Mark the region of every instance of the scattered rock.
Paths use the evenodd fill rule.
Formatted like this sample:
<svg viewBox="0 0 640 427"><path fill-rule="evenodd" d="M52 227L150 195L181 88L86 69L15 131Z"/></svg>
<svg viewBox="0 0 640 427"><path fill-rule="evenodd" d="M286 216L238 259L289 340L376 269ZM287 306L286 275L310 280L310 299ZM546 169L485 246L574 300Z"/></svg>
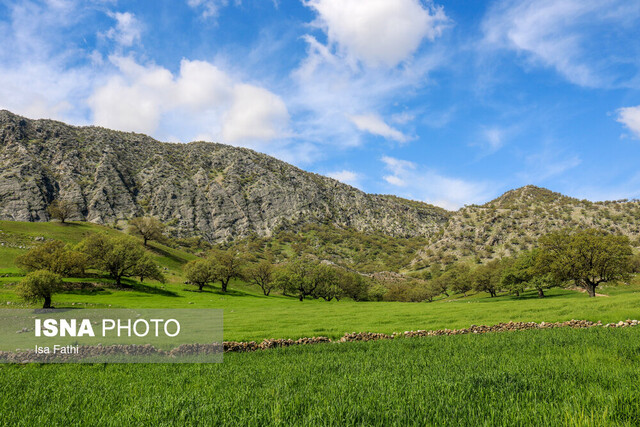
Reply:
<svg viewBox="0 0 640 427"><path fill-rule="evenodd" d="M568 321L551 323L547 322L536 323L532 322L514 322L500 323L492 326L480 325L472 325L468 328L458 329L426 330L406 331L402 333L394 332L390 335L381 333L361 332L346 333L337 342L373 341L385 339L441 336L471 334L480 334L494 332L501 332L518 331L532 329L546 329L567 327L578 329L597 327L625 327L638 326L640 322L636 320L627 320L612 324L603 325L601 321L596 322L572 319ZM224 352L244 352L262 350L269 348L332 342L328 337L315 337L313 338L301 338L297 340L283 339L267 339L258 344L254 341L246 342L224 341Z"/></svg>

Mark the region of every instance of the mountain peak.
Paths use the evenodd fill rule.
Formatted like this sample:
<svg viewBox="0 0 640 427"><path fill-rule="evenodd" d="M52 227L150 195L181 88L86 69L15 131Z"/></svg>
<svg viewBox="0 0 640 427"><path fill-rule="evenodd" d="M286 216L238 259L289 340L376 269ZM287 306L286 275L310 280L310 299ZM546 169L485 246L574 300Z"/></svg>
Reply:
<svg viewBox="0 0 640 427"><path fill-rule="evenodd" d="M519 208L526 205L561 202L576 201L577 199L572 198L545 188L532 185L528 185L509 191L482 206L507 209Z"/></svg>

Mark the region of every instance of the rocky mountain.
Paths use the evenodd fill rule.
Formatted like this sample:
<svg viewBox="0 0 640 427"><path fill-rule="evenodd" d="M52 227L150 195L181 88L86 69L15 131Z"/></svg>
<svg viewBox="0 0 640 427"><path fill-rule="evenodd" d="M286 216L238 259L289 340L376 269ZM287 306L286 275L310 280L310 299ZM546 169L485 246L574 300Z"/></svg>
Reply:
<svg viewBox="0 0 640 427"><path fill-rule="evenodd" d="M31 120L0 110L0 219L23 221L48 221L47 206L55 199L70 201L76 209L71 219L113 225L141 215L154 215L167 225L172 235L184 237L198 235L210 242L229 241L253 235L269 237L279 230L302 230L311 225L327 226L369 234L373 240L334 236L330 250L339 258L346 249L352 258L368 250L390 252L389 247L408 244L411 237L411 251L420 241L428 242L422 250L417 250L408 269L419 269L432 264L446 264L465 258L481 261L512 254L532 247L540 235L565 227L595 227L629 236L636 245L640 245L640 200L597 202L576 199L538 187L528 186L513 190L483 205L471 205L452 213L424 203L389 196L368 194L332 179L304 171L272 157L247 149L206 142L183 144L162 143L142 134L119 132L98 127L76 127L49 120ZM323 243L315 237L317 251L323 252ZM367 242L354 253L355 241ZM406 239L387 241L383 236ZM410 253L403 253L402 258L411 259Z"/></svg>
<svg viewBox="0 0 640 427"><path fill-rule="evenodd" d="M50 120L31 120L0 110L0 219L23 221L48 221L47 206L55 199L71 202L76 209L71 219L111 225L140 215L154 215L169 226L175 236L200 235L212 243L255 234L265 236L282 227L294 228L306 224L328 224L360 231L381 232L391 236L431 236L438 232L448 220L450 213L434 206L390 196L370 195L332 179L304 171L272 157L247 149L212 143L194 142L187 144L163 143L141 134L119 132L98 127L77 127Z"/></svg>
<svg viewBox="0 0 640 427"><path fill-rule="evenodd" d="M448 264L459 259L468 258L480 261L506 256L533 247L540 236L549 232L567 227L574 228L595 227L612 233L628 235L635 246L640 246L640 200L626 200L594 202L572 198L546 189L533 186L526 186L509 192L481 206L475 205L466 206L450 216L449 220L439 233L431 237L431 242L417 255L412 264L416 268L433 264Z"/></svg>

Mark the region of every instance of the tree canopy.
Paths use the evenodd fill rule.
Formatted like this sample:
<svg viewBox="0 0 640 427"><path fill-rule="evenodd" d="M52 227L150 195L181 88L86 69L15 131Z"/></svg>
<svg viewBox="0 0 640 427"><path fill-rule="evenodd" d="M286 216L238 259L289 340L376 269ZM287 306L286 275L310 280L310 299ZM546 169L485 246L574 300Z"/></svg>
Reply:
<svg viewBox="0 0 640 427"><path fill-rule="evenodd" d="M276 287L274 280L273 267L272 263L267 260L262 260L251 265L245 269L245 275L248 280L261 288L265 296L269 296L270 292Z"/></svg>
<svg viewBox="0 0 640 427"><path fill-rule="evenodd" d="M91 235L83 240L80 244L81 250L88 256L90 265L95 268L106 272L111 278L115 280L118 287L122 286L121 282L123 277L127 277L138 276L143 265L147 270L144 277L161 277L161 274L156 265L150 261L149 256L137 240L125 235L117 236L110 236L105 233L97 233Z"/></svg>
<svg viewBox="0 0 640 427"><path fill-rule="evenodd" d="M142 238L144 246L147 246L147 242L150 240L158 241L162 241L164 238L163 232L165 227L157 218L151 217L137 217L132 219L128 223L128 233Z"/></svg>
<svg viewBox="0 0 640 427"><path fill-rule="evenodd" d="M205 286L217 280L215 266L210 259L196 259L188 262L184 267L184 271L185 277L189 283L197 286L200 293Z"/></svg>
<svg viewBox="0 0 640 427"><path fill-rule="evenodd" d="M596 296L596 287L603 283L627 279L631 271L631 263L632 249L628 237L608 234L602 231L593 229L579 231L563 230L545 235L539 239L540 251L537 268L542 272L548 273L556 280L561 282L572 281L586 290L591 298Z"/></svg>
<svg viewBox="0 0 640 427"><path fill-rule="evenodd" d="M215 265L215 272L216 280L221 281L221 289L223 292L227 292L229 281L234 278L238 278L242 276L242 268L244 261L240 254L233 250L214 250L210 252L209 257Z"/></svg>
<svg viewBox="0 0 640 427"><path fill-rule="evenodd" d="M44 243L33 248L16 258L16 263L19 267L28 271L47 270L65 277L77 277L83 275L88 262L87 256L83 253L58 240L52 240Z"/></svg>
<svg viewBox="0 0 640 427"><path fill-rule="evenodd" d="M30 273L21 281L16 290L18 295L28 302L35 302L44 301L43 308L52 308L52 295L60 291L63 285L62 276L47 270L38 270Z"/></svg>
<svg viewBox="0 0 640 427"><path fill-rule="evenodd" d="M72 202L65 200L57 199L53 201L48 205L47 210L51 218L60 220L63 225L67 219L69 219L74 212L74 206Z"/></svg>

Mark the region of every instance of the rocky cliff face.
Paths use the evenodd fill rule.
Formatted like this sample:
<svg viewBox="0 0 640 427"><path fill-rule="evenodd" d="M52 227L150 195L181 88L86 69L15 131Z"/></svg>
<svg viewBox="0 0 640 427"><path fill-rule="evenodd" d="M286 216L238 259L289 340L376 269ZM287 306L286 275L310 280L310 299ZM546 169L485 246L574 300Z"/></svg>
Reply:
<svg viewBox="0 0 640 427"><path fill-rule="evenodd" d="M141 134L119 132L97 127L75 127L49 120L31 120L0 110L0 219L23 221L45 221L49 219L46 208L55 199L71 201L76 208L72 219L109 224L142 215L153 215L169 225L174 234L184 236L198 234L213 242L255 234L264 236L281 226L293 226L311 223L325 223L367 231L376 231L395 236L432 235L447 222L449 213L436 207L391 196L369 195L332 179L306 172L269 156L246 149L205 142L182 144L162 143Z"/></svg>

